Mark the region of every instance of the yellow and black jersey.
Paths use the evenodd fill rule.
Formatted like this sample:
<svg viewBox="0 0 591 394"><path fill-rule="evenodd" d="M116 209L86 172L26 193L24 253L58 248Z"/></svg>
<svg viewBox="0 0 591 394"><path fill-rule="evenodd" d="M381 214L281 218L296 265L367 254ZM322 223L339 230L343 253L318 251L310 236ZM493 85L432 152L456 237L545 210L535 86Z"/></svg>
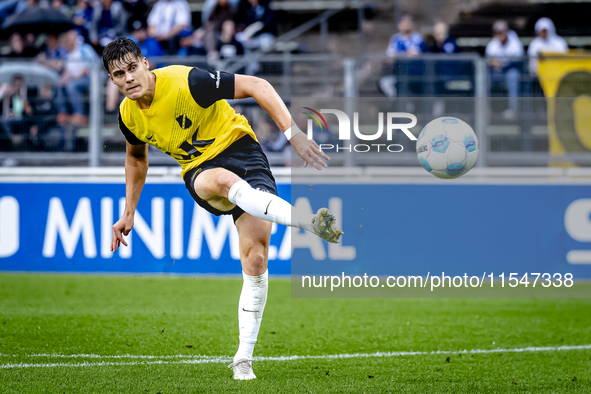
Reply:
<svg viewBox="0 0 591 394"><path fill-rule="evenodd" d="M156 76L155 94L149 109L141 109L136 102L126 97L120 106L119 117L119 126L127 141L133 145L148 143L177 160L182 165L182 177L189 170L218 155L234 142L244 136L249 134L256 141L256 137L246 118L235 112L225 99L234 99L234 74L217 71L209 71L183 66L170 66L152 71Z"/></svg>

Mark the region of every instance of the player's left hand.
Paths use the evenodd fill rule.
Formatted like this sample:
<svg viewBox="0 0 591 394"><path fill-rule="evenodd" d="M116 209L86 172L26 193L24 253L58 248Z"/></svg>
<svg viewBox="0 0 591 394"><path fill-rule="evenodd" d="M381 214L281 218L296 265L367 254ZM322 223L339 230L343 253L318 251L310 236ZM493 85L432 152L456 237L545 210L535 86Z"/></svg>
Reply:
<svg viewBox="0 0 591 394"><path fill-rule="evenodd" d="M330 161L330 158L325 153L321 151L318 145L315 141L308 139L306 133L299 133L292 137L290 141L297 154L301 157L304 162L304 167L310 164L320 171L322 167L326 167L328 166L323 159Z"/></svg>
<svg viewBox="0 0 591 394"><path fill-rule="evenodd" d="M115 253L122 243L124 246L129 246L123 237L123 235L127 236L134 226L134 215L124 215L112 227L113 231L112 241L111 246L111 251Z"/></svg>

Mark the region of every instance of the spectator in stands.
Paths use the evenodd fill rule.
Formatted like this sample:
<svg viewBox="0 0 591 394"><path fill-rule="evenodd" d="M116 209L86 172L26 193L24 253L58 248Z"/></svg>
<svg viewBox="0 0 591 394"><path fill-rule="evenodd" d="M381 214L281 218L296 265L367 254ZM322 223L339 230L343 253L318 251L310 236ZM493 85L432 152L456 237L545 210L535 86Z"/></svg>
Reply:
<svg viewBox="0 0 591 394"><path fill-rule="evenodd" d="M414 31L414 21L410 15L404 15L401 19L398 25L399 33L398 33L391 37L386 53L387 55L392 57L397 56L414 56L419 54L422 52L423 40L422 36L417 32Z"/></svg>
<svg viewBox="0 0 591 394"><path fill-rule="evenodd" d="M21 75L14 75L11 80L11 84L0 84L0 102L3 102L2 106L7 108L7 112L2 114L2 127L7 133L12 149L23 144L26 139L26 124L24 120L24 108L27 98L27 88L24 82L24 77ZM3 103L7 102L7 105Z"/></svg>
<svg viewBox="0 0 591 394"><path fill-rule="evenodd" d="M181 32L180 47L181 47L177 55L183 57L188 56L204 56L208 54L205 45L205 40L206 32L205 28L199 28L193 32L187 31Z"/></svg>
<svg viewBox="0 0 591 394"><path fill-rule="evenodd" d="M162 47L159 42L155 39L148 36L147 27L145 23L137 19L132 26L132 32L130 38L136 42L140 48L144 57L148 58L162 56L164 55L164 51ZM150 65L152 68L153 66L151 63Z"/></svg>
<svg viewBox="0 0 591 394"><path fill-rule="evenodd" d="M534 28L536 36L531 42L527 53L530 58L529 65L529 69L532 74L536 74L537 70L537 57L541 52L556 53L564 53L568 51L568 45L565 40L556 34L554 23L549 18L543 17L537 21Z"/></svg>
<svg viewBox="0 0 591 394"><path fill-rule="evenodd" d="M51 8L52 8L61 12L66 15L71 15L69 7L65 4L63 0L51 0Z"/></svg>
<svg viewBox="0 0 591 394"><path fill-rule="evenodd" d="M40 1L38 0L27 0L25 6L25 8L29 8L37 6L40 6ZM47 4L43 2L42 6L43 8L47 8ZM17 10L17 13L21 11L22 10Z"/></svg>
<svg viewBox="0 0 591 394"><path fill-rule="evenodd" d="M148 31L149 36L154 38L161 43L165 50L169 54L177 54L179 47L179 33L184 30L191 29L191 14L189 5L186 0L159 0L154 6L150 13L147 21L149 26Z"/></svg>
<svg viewBox="0 0 591 394"><path fill-rule="evenodd" d="M232 20L233 16L233 10L229 0L217 0L215 6L211 12L208 19L206 24L210 24L215 32L221 32L221 28L223 23L227 20Z"/></svg>
<svg viewBox="0 0 591 394"><path fill-rule="evenodd" d="M11 52L6 57L19 58L28 58L36 56L38 52L34 47L26 45L25 40L21 34L17 33L13 33L10 37L10 42Z"/></svg>
<svg viewBox="0 0 591 394"><path fill-rule="evenodd" d="M236 30L239 31L243 30L245 26L244 23L248 10L252 8L249 0L235 0L235 5L231 0L231 4L233 4L235 12L233 18L236 24ZM264 4L268 4L271 0L266 0Z"/></svg>
<svg viewBox="0 0 591 394"><path fill-rule="evenodd" d="M448 25L442 22L439 22L434 25L432 35L426 35L423 48L423 52L428 53L455 53L459 52L459 48L456 44L455 39L450 36L449 33Z"/></svg>
<svg viewBox="0 0 591 394"><path fill-rule="evenodd" d="M203 27L210 19L211 15L218 4L218 0L205 0L201 14L201 21ZM240 0L228 0L229 5L233 14L237 8Z"/></svg>
<svg viewBox="0 0 591 394"><path fill-rule="evenodd" d="M63 72L64 62L67 52L65 48L59 44L59 36L56 34L47 34L45 43L36 59L46 67L47 67L59 73Z"/></svg>
<svg viewBox="0 0 591 394"><path fill-rule="evenodd" d="M65 70L60 80L60 86L64 89L59 89L60 95L58 101L60 108L59 107L58 121L62 124L69 124L75 126L80 126L88 124L83 97L83 93L88 90L90 82L89 74L92 64L98 61L96 53L91 46L83 42L83 40L76 29L72 29L66 33L65 40L65 47L67 51L66 58L64 66ZM67 103L71 107L72 117L68 116Z"/></svg>
<svg viewBox="0 0 591 394"><path fill-rule="evenodd" d="M259 0L248 0L250 7L247 11L244 21L244 30L236 35L236 39L242 43L246 49L260 49L264 51L271 50L277 29L274 12L270 8L268 2L263 2Z"/></svg>
<svg viewBox="0 0 591 394"><path fill-rule="evenodd" d="M56 116L58 111L53 99L53 90L51 85L45 84L40 87L38 96L27 101L24 106L26 117L26 122L28 130L28 138L30 143L35 150L40 150L44 147L49 148L55 148L59 143L61 138L57 135L52 136L54 141L49 141L45 140L46 135L52 128L57 129L58 127Z"/></svg>
<svg viewBox="0 0 591 394"><path fill-rule="evenodd" d="M92 16L92 22L90 26L89 36L91 44L100 51L109 43L117 37L124 34L127 26L127 14L121 2L113 2L113 0L102 0L93 7Z"/></svg>
<svg viewBox="0 0 591 394"><path fill-rule="evenodd" d="M383 94L389 97L400 96L409 96L411 89L411 82L408 82L410 76L418 81L416 77L422 74L423 65L421 61L413 61L400 64L405 62L395 62L394 65L393 75L387 75L381 78L378 83L379 87ZM422 53L423 39L419 33L414 31L414 21L410 15L405 15L400 20L398 24L399 32L391 37L386 53L389 57L412 57ZM413 86L422 84L420 81L413 84Z"/></svg>
<svg viewBox="0 0 591 394"><path fill-rule="evenodd" d="M235 23L231 20L223 22L221 35L219 37L217 42L216 49L222 59L232 58L238 56L244 55L244 48L240 42L236 40L235 33Z"/></svg>
<svg viewBox="0 0 591 394"><path fill-rule="evenodd" d="M229 0L216 0L214 7L211 10L207 19L204 24L205 32L204 40L206 49L212 58L217 59L216 45L218 36L221 31L222 25L226 20L232 20L233 16L233 12Z"/></svg>
<svg viewBox="0 0 591 394"><path fill-rule="evenodd" d="M515 119L518 103L518 95L520 80L520 71L521 63L519 57L523 56L524 52L523 46L515 32L509 29L507 22L503 20L498 20L493 25L493 38L487 45L485 51L485 55L489 58L488 63L491 67L491 83L504 82L508 91L509 101L509 108L503 112L503 117L507 119Z"/></svg>
<svg viewBox="0 0 591 394"><path fill-rule="evenodd" d="M3 119L21 119L26 98L26 86L24 83L24 79L23 75L17 75L12 76L10 84L6 83L0 84L0 100L4 100L9 99L9 112L3 114Z"/></svg>
<svg viewBox="0 0 591 394"><path fill-rule="evenodd" d="M423 52L428 53L434 53L451 54L459 52L459 48L456 44L455 39L449 35L448 25L442 22L436 22L433 28L433 33L425 36L423 48ZM457 78L458 71L457 62L453 60L439 60L434 61L435 69L435 80L432 91L438 96L442 93L446 82L451 81ZM436 98L433 102L433 116L437 117L442 116L445 112L445 100Z"/></svg>
<svg viewBox="0 0 591 394"><path fill-rule="evenodd" d="M128 15L128 22L127 31L133 31L133 26L136 21L138 21L144 24L147 17L147 13L148 9L145 0L123 0L123 6L126 11Z"/></svg>
<svg viewBox="0 0 591 394"><path fill-rule="evenodd" d="M89 32L92 28L93 12L93 7L90 0L77 0L76 10L73 17L74 22L78 27L80 34L87 40L89 36Z"/></svg>
<svg viewBox="0 0 591 394"><path fill-rule="evenodd" d="M32 54L33 52L35 57L40 51L37 44L37 35L31 32L28 32L24 34L24 43L26 50L31 51Z"/></svg>

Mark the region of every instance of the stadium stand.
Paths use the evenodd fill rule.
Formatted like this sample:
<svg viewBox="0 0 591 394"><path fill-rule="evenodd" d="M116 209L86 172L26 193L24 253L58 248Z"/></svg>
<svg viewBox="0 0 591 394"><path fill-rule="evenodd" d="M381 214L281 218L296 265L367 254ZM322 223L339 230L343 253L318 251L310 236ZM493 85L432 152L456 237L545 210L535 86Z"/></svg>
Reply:
<svg viewBox="0 0 591 394"><path fill-rule="evenodd" d="M477 5L471 10L460 12L450 24L449 33L438 45L435 39L437 27L423 16L416 19L417 30L425 38L419 56L389 58L386 54L387 43L397 31L393 20L398 20L408 4L404 2L374 1L348 0L298 1L226 1L227 15L224 10L207 9L206 5L219 3L189 1L192 26L185 26L172 37L149 37L147 19L156 2L124 0L122 4L127 13L126 33L135 38L151 56L152 65L182 64L257 75L268 79L288 102L291 97L339 97L349 95L364 97L407 97L400 110L413 110L421 120L453 111L458 115L473 116L473 106L460 107L457 99L469 99L476 96L491 96L488 130L488 148L494 152L548 151L545 103L537 75L527 66L531 59L514 59L519 76L517 90L519 116L507 116L509 88L503 79L495 80L483 66L482 54L490 41L493 23L504 15L510 15L506 20L526 50L534 36L534 26L539 17L559 15L554 21L557 31L572 48L589 48L591 31L583 16L584 3L497 3ZM46 151L49 155L36 155L28 161L33 164L87 161L96 156L88 151L99 149L97 163L120 163L125 141L117 130L116 113L118 94L108 82L105 72L98 67L91 68L102 91L84 95L84 112L97 108L101 113L89 116L96 122L79 122L72 127L65 127L62 118L37 128L43 131L45 143L12 144L10 135L12 110L9 98L5 97L2 111L3 129L0 138L0 150ZM52 37L44 34L21 36L4 34L0 54L0 62L7 64L11 58L30 57L42 52L35 60L61 74L65 55ZM77 3L52 2L51 6L73 15L72 23L86 40L91 42L98 53L109 38L108 18L92 16L92 11L113 9L109 1L93 5L82 0ZM242 110L254 119L264 118L251 102L240 103ZM36 102L43 85L27 86L27 104ZM203 21L210 22L212 10L220 15L219 23L209 32ZM276 133L268 133L271 139L264 144L273 151ZM353 68L345 69L346 58L354 58ZM217 38L229 17L234 24L226 23L224 38ZM283 156L271 157L275 165L284 163ZM161 44L168 48L168 57L154 57L162 54ZM263 23L244 23L248 11L254 19L250 21ZM2 81L9 86L11 74ZM270 23L256 20L258 14ZM445 50L443 45L453 45L453 50ZM79 156L66 155L63 151L74 152ZM33 134L29 140L38 141L39 137ZM61 155L50 156L57 149Z"/></svg>

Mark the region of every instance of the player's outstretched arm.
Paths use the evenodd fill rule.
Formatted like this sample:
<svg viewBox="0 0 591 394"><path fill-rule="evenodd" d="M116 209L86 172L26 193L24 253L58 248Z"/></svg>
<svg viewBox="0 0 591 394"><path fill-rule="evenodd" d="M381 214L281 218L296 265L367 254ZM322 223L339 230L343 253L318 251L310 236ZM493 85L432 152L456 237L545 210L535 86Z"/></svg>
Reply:
<svg viewBox="0 0 591 394"><path fill-rule="evenodd" d="M235 74L235 99L240 99L249 97L253 97L261 107L269 113L276 123L279 128L284 132L292 127L293 123L289 112L285 104L279 95L270 83L263 79L257 77ZM296 152L304 160L304 166L310 164L319 170L327 165L323 159L331 160L325 153L321 151L315 141L308 139L304 133L298 133L293 136L290 141Z"/></svg>
<svg viewBox="0 0 591 394"><path fill-rule="evenodd" d="M125 164L126 190L126 201L125 210L122 216L113 226L113 234L112 238L111 251L116 252L121 243L126 246L128 246L122 235L128 235L134 225L134 216L138 201L146 179L148 168L148 144L136 145L132 145L127 141L126 159Z"/></svg>

